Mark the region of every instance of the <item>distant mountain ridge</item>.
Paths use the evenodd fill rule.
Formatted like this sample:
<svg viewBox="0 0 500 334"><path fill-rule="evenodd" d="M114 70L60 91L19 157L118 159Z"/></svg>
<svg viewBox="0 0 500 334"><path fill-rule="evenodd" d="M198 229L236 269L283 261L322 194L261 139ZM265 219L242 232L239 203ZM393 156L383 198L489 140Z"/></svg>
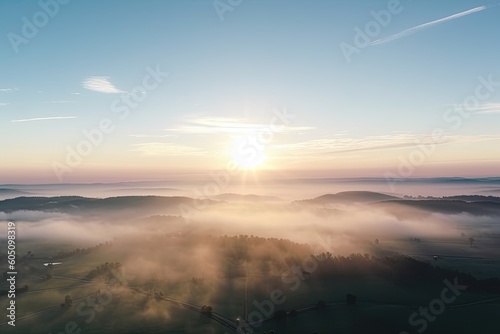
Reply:
<svg viewBox="0 0 500 334"><path fill-rule="evenodd" d="M0 212L27 211L40 211L85 214L102 213L123 213L132 212L140 210L152 214L170 209L170 211L181 211L180 206L184 209L196 208L201 206L217 204L219 202L206 199L193 199L188 197L172 196L174 197L151 196L130 196L102 198L89 198L77 196L61 196L59 197L21 197L0 201Z"/></svg>
<svg viewBox="0 0 500 334"><path fill-rule="evenodd" d="M384 201L399 199L399 197L389 195L381 193L368 191L347 191L334 194L327 194L311 199L306 200L298 201L297 202L305 204L317 204L340 203L364 203Z"/></svg>
<svg viewBox="0 0 500 334"><path fill-rule="evenodd" d="M19 196L29 194L29 192L22 191L13 189L5 188L0 188L0 195L21 195Z"/></svg>
<svg viewBox="0 0 500 334"><path fill-rule="evenodd" d="M500 216L500 197L475 195L464 195L441 197L414 197L406 196L402 198L381 193L366 191L348 191L335 194L327 194L311 199L296 201L294 203L299 205L314 206L322 206L330 204L361 204L370 205L384 210L397 215L401 215L401 209L408 208L419 210L422 214L427 213L458 214L466 213L476 216Z"/></svg>
<svg viewBox="0 0 500 334"><path fill-rule="evenodd" d="M432 177L430 178L408 178L403 181L406 183L423 183L438 184L442 183L453 184L500 184L500 177L480 177L476 178L456 177ZM345 178L337 178L322 177L318 178L295 178L288 181L315 183L325 184L330 183L363 183L361 184L370 183L387 183L387 178L373 177Z"/></svg>
<svg viewBox="0 0 500 334"><path fill-rule="evenodd" d="M160 196L127 196L103 198L90 198L78 196L38 197L18 197L10 199L0 200L0 212L10 213L16 211L34 211L53 212L84 215L108 215L125 217L129 218L156 215L187 215L191 212L200 208L211 207L233 201L248 204L271 204L278 203L277 198L268 196L232 194L222 194L211 199L194 199L189 197L175 196L168 197ZM453 214L460 214L465 213L477 216L500 216L500 197L475 195L466 195L442 197L411 197L407 196L403 198L381 193L366 191L348 191L335 194L326 194L315 198L291 202L295 205L314 208L337 204L347 205L354 204L361 204L381 209L394 214L400 214L402 210L411 209L417 210L422 214L434 213Z"/></svg>
<svg viewBox="0 0 500 334"><path fill-rule="evenodd" d="M281 199L277 197L270 196L266 196L251 194L245 194L229 193L226 193L218 195L211 197L218 200L231 201L259 202L270 201L280 201Z"/></svg>
<svg viewBox="0 0 500 334"><path fill-rule="evenodd" d="M374 203L372 204L391 212L396 212L398 207L404 207L422 210L423 211L446 214L460 214L464 213L476 216L500 216L500 198L495 201L467 201L455 199L426 199L424 200L394 200Z"/></svg>

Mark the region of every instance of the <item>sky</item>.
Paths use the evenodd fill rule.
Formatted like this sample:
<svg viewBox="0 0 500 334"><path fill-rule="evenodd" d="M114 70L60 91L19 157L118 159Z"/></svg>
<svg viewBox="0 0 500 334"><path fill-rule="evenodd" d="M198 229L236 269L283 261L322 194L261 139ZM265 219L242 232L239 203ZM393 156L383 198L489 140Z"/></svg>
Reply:
<svg viewBox="0 0 500 334"><path fill-rule="evenodd" d="M493 0L442 1L418 0L363 1L255 0L140 1L56 0L26 1L4 0L0 2L0 183L91 182L168 179L219 171L271 173L305 177L372 177L497 176L500 163L500 115L499 24L500 6Z"/></svg>

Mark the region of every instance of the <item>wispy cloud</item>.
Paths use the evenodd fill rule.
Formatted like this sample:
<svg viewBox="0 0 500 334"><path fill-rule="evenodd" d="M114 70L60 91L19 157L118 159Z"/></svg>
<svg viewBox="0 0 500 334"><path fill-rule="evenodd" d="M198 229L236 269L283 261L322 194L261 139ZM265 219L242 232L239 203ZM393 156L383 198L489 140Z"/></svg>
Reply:
<svg viewBox="0 0 500 334"><path fill-rule="evenodd" d="M388 37L376 40L371 42L370 45L375 45L382 44L396 40L407 36L417 32L423 29L431 27L435 25L459 18L488 9L489 7L485 6L481 6L472 9L455 14L436 20L413 27L405 30L401 32Z"/></svg>
<svg viewBox="0 0 500 334"><path fill-rule="evenodd" d="M0 107L2 107L10 104L8 103L0 103Z"/></svg>
<svg viewBox="0 0 500 334"><path fill-rule="evenodd" d="M145 155L158 156L185 156L202 155L206 155L207 152L195 147L188 146L162 142L149 142L147 143L142 143L133 145L134 147L133 151L137 151Z"/></svg>
<svg viewBox="0 0 500 334"><path fill-rule="evenodd" d="M500 103L484 103L486 104L481 104L475 111L476 114L496 114L500 113Z"/></svg>
<svg viewBox="0 0 500 334"><path fill-rule="evenodd" d="M270 123L248 123L241 119L221 117L204 117L202 118L187 120L186 124L173 128L165 129L168 131L177 133L202 134L231 133L236 134L240 134L256 132L262 129L269 128ZM295 127L287 126L280 130L283 131L302 131L314 129L313 127ZM279 123L275 125L279 127Z"/></svg>
<svg viewBox="0 0 500 334"><path fill-rule="evenodd" d="M158 135L140 134L130 134L129 137L142 138L159 138L174 137L174 135L168 134Z"/></svg>
<svg viewBox="0 0 500 334"><path fill-rule="evenodd" d="M45 101L41 103L52 103L56 104L67 103L74 103L77 101L67 100L56 100L52 101Z"/></svg>
<svg viewBox="0 0 500 334"><path fill-rule="evenodd" d="M18 88L0 88L0 92L12 92L17 91L20 89Z"/></svg>
<svg viewBox="0 0 500 334"><path fill-rule="evenodd" d="M78 117L74 116L57 116L55 117L51 117L35 118L25 119L11 120L12 123L25 122L40 121L53 120L70 119L74 119Z"/></svg>
<svg viewBox="0 0 500 334"><path fill-rule="evenodd" d="M85 79L82 84L83 88L93 91L104 93L122 93L125 92L117 88L110 82L110 78L106 76L92 76Z"/></svg>
<svg viewBox="0 0 500 334"><path fill-rule="evenodd" d="M351 138L346 135L316 139L288 144L276 145L272 147L284 151L294 151L298 153L312 154L323 153L343 153L361 151L383 150L410 147L415 146L417 142L423 142L426 136L413 134L390 134L392 135L371 136L360 138Z"/></svg>
<svg viewBox="0 0 500 334"><path fill-rule="evenodd" d="M272 145L271 148L288 155L301 155L332 154L375 151L381 151L398 149L413 148L420 144L428 144L432 143L438 145L457 143L465 143L489 141L493 140L497 141L500 140L500 136L486 135L446 135L438 142L434 141L429 135L421 134L402 134L396 134L375 136L371 136L360 138L353 138L345 137L313 139L307 141L285 144Z"/></svg>

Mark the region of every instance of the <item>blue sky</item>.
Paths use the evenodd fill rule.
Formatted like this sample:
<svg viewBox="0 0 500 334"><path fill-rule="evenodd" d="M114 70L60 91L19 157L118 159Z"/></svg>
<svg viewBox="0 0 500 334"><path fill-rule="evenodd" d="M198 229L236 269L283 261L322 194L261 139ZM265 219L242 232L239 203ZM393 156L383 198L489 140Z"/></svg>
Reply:
<svg viewBox="0 0 500 334"><path fill-rule="evenodd" d="M416 150L415 142L425 140L436 127L445 130L447 137L410 176L433 175L493 175L500 163L498 130L500 93L496 90L469 111L458 127L442 119L446 110L474 94L482 76L500 82L498 63L500 51L498 18L500 9L494 1L400 1L399 10L370 40L384 39L414 28L400 38L362 48L347 61L340 47L344 42L354 46L355 28L364 29L374 18L370 12L386 10L391 1L266 1L245 0L220 16L212 1L72 1L59 5L58 12L15 52L8 34L22 36L23 16L32 23L34 15L43 10L37 1L7 1L0 2L0 138L2 146L3 181L55 181L54 161L68 167L63 177L67 181L107 180L113 178L168 177L169 172L223 169L229 160L243 160L234 154L234 147L252 131L268 124L276 109L286 108L296 117L265 146L265 159L259 160L259 169L296 170L305 175L358 176L382 176L387 172L395 173L400 163ZM111 104L143 81L150 67L170 73L124 120L111 111ZM83 139L82 130L96 128L104 117L112 120L114 129L75 166L66 165L67 146L75 148ZM464 14L424 26L423 25L459 13ZM258 167L251 164L240 163L241 167Z"/></svg>

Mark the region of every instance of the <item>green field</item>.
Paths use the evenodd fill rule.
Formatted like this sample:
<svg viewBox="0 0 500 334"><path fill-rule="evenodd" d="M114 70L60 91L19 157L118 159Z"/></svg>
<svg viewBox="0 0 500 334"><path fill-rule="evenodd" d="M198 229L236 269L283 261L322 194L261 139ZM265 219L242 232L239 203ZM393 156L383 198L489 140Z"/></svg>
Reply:
<svg viewBox="0 0 500 334"><path fill-rule="evenodd" d="M202 283L193 284L191 274L198 272L171 271L179 264L175 254L144 251L154 261L165 262L165 267L155 267L156 272L148 278L141 274L141 269L135 270L128 259L132 251L119 244L94 248L53 260L62 263L49 268L42 264L48 260L43 258L25 259L18 265L27 270L18 285L29 284L29 292L17 295L17 324L15 330L2 323L2 333L61 333L67 323L75 322L82 333L160 333L166 330L170 333L223 333L232 331L207 316L164 300L154 298L149 292L161 292L165 296L198 306L210 305L214 311L232 320L247 315L249 321L259 321L254 312L262 313L255 304L269 303L271 291L278 289L282 292L282 302L266 309L262 323L252 323L250 328L257 334L272 330L276 333L367 333L374 327L389 333L398 333L405 330L411 333L418 327L411 327L407 318L421 306L428 306L433 299L438 298L445 285L442 281L416 283L407 285L370 275L347 277L326 278L314 272L297 281L284 281L277 269L268 274L254 268L243 275L241 268L230 263L204 277ZM441 333L452 328L454 333L470 333L472 328L492 329L500 324L495 316L500 310L499 300L469 305L500 296L466 290L453 304L447 305L445 312L429 324L427 333ZM467 249L458 241L429 240L420 242L412 251L415 258L445 267L470 270L474 273L496 273L498 269L494 263L488 266L488 258L494 250L493 245ZM129 278L125 286L111 286L102 278L89 280L89 272L106 261L127 263L124 269ZM406 240L387 240L378 245L386 252L394 252L405 246ZM357 305L345 305L346 293L354 294L357 298ZM99 292L105 291L105 298L93 308L89 307ZM280 319L274 318L274 311L299 311ZM73 300L72 307L61 307L65 295L70 295ZM68 249L67 245L51 245L52 254ZM32 244L31 251L43 254L46 248ZM169 239L170 246L191 241ZM220 261L213 259L204 264L210 268ZM439 260L432 260L431 254L437 252L442 254ZM319 300L326 302L326 308L316 308ZM40 278L48 272L52 275L50 279ZM6 298L2 298L1 306L6 307ZM249 267L259 268L257 261ZM483 258L482 263L470 259ZM459 258L457 254L467 255Z"/></svg>

